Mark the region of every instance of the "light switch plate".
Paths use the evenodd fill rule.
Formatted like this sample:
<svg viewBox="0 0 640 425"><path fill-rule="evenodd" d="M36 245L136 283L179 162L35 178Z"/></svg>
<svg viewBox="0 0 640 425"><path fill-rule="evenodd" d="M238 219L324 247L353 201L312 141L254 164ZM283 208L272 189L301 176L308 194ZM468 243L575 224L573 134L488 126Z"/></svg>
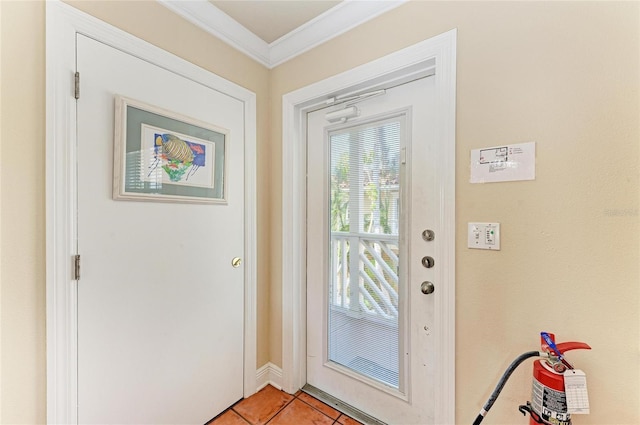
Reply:
<svg viewBox="0 0 640 425"><path fill-rule="evenodd" d="M500 250L500 223L468 223L468 248L477 249Z"/></svg>

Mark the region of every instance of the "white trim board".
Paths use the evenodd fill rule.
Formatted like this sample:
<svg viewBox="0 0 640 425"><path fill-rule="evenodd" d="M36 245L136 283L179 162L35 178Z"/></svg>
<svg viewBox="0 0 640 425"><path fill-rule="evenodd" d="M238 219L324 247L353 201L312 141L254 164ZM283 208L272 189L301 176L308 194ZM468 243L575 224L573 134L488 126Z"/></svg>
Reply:
<svg viewBox="0 0 640 425"><path fill-rule="evenodd" d="M174 0L156 0L161 4L185 19L254 59L268 68L273 68L388 11L399 6L409 0L364 1L352 0L345 0L329 10L273 42L269 44L254 34L207 0L178 1Z"/></svg>
<svg viewBox="0 0 640 425"><path fill-rule="evenodd" d="M448 240L437 253L439 260L437 279L442 283L437 291L440 299L435 308L435 331L444 343L436 351L436 381L434 423L455 423L455 107L456 85L456 50L457 30L452 30L348 71L287 94L283 96L282 195L282 236L283 240L282 257L282 357L283 390L292 394L306 383L306 228L305 193L306 159L306 112L334 96L380 88L435 72L437 124L436 139L440 141L436 154L441 158L442 178L438 183L442 236Z"/></svg>
<svg viewBox="0 0 640 425"><path fill-rule="evenodd" d="M47 1L46 6L46 247L47 363L47 422L59 424L77 423L77 356L76 313L77 309L76 284L71 275L70 258L75 252L76 238L74 220L76 185L75 165L76 157L76 102L73 96L73 74L75 70L75 37L80 33L240 100L244 104L245 124L245 241L244 264L245 269L244 332L244 397L252 395L256 389L256 322L257 318L256 285L257 270L256 257L257 236L256 217L256 94L118 29L59 1Z"/></svg>
<svg viewBox="0 0 640 425"><path fill-rule="evenodd" d="M280 390L282 389L282 369L281 369L272 363L270 362L256 370L256 386L257 384L256 392L268 385L271 385Z"/></svg>

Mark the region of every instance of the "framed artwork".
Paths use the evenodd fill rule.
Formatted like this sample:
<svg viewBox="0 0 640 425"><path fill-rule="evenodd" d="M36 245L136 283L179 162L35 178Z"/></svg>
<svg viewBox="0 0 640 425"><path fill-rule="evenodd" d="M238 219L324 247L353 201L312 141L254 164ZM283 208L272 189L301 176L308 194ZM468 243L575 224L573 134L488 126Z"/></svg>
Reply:
<svg viewBox="0 0 640 425"><path fill-rule="evenodd" d="M122 96L116 96L115 105L113 199L120 200L201 203L227 203L226 162L229 131L225 129Z"/></svg>

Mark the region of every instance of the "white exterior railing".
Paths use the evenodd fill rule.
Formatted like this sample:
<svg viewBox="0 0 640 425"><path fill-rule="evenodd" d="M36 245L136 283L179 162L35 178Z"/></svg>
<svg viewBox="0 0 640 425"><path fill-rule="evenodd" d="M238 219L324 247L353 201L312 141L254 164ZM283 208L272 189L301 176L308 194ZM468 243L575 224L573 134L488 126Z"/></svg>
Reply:
<svg viewBox="0 0 640 425"><path fill-rule="evenodd" d="M398 235L392 235L365 233L331 232L331 273L332 277L331 298L332 306L347 309L353 314L364 313L386 319L397 320L398 314ZM351 248L357 246L357 251ZM353 270L358 270L354 275Z"/></svg>

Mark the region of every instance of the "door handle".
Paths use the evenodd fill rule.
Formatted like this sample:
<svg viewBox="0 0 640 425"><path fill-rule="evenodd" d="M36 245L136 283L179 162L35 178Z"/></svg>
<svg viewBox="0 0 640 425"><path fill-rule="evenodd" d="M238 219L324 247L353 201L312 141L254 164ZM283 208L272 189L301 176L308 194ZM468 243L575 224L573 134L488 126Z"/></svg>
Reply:
<svg viewBox="0 0 640 425"><path fill-rule="evenodd" d="M435 287L433 283L428 281L426 281L421 284L421 292L426 295L431 294L435 291Z"/></svg>
<svg viewBox="0 0 640 425"><path fill-rule="evenodd" d="M234 257L232 260L231 265L232 263L232 267L237 268L241 265L242 261L241 258L237 257Z"/></svg>

